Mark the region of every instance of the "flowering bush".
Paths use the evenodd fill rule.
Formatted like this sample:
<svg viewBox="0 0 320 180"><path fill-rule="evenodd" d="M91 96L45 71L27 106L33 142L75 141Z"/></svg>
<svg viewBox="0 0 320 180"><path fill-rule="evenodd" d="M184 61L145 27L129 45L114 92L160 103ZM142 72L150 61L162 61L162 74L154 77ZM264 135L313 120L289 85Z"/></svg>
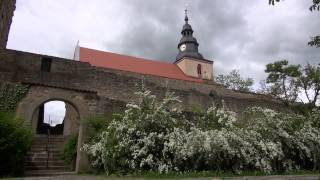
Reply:
<svg viewBox="0 0 320 180"><path fill-rule="evenodd" d="M306 117L293 114L278 113L272 110L257 107L248 109L243 120L237 120L234 113L212 107L208 108L205 112L193 114L192 120L186 118L178 105L182 102L172 93L168 93L159 103L148 89L136 93L138 100L127 104L126 109L123 115L118 115L107 125L107 129L100 133L98 137L83 145L83 150L89 155L92 167L104 170L107 174L114 173L125 173L145 171L155 171L161 173L167 173L171 171L185 172L190 171L218 170L239 172L245 170L256 170L269 173L280 171L287 171L299 169L319 169L320 129L319 123L320 115L319 111L314 111L310 116Z"/></svg>

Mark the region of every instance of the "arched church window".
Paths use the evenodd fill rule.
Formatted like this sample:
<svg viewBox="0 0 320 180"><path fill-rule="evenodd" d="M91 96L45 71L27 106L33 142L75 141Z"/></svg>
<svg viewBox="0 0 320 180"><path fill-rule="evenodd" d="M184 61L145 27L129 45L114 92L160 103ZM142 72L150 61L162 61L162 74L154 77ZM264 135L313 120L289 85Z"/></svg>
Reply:
<svg viewBox="0 0 320 180"><path fill-rule="evenodd" d="M202 69L201 64L199 64L198 63L197 70L199 77L202 73Z"/></svg>

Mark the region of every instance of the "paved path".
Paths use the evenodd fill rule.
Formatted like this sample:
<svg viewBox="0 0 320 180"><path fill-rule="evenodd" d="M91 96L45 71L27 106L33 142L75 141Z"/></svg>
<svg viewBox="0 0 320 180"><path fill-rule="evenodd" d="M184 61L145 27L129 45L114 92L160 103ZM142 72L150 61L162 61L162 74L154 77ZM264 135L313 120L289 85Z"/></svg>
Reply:
<svg viewBox="0 0 320 180"><path fill-rule="evenodd" d="M227 178L229 177L219 178L212 177L200 178L160 178L158 179L164 180L184 179L187 180L320 180L320 175L304 175L300 176L251 176L237 177L233 177ZM60 175L62 176L41 177L33 177L13 178L6 178L9 180L123 180L121 179L130 180L137 180L152 179L156 179L158 178L142 178L122 177L107 177L103 176L85 175Z"/></svg>

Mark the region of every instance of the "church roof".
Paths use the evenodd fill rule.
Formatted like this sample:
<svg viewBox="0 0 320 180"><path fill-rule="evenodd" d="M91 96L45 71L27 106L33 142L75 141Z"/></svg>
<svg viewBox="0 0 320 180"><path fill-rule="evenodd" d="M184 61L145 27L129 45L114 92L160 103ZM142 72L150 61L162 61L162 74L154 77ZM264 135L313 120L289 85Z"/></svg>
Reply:
<svg viewBox="0 0 320 180"><path fill-rule="evenodd" d="M129 56L123 55L107 52L81 47L79 47L79 60L83 62L88 62L93 66L112 69L131 72L148 75L158 76L173 79L191 81L200 83L204 81L202 79L194 78L188 76L183 73L177 65L169 63L158 61L150 60Z"/></svg>

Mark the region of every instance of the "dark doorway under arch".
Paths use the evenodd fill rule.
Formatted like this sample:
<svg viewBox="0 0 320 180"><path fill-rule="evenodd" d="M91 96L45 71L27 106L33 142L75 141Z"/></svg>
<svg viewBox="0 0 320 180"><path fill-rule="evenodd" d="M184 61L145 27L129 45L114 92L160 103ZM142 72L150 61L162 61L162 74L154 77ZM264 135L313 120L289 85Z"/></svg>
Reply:
<svg viewBox="0 0 320 180"><path fill-rule="evenodd" d="M40 105L38 109L38 119L36 133L39 134L47 134L49 133L53 135L63 135L64 125L66 114L66 103L62 101L50 101Z"/></svg>
<svg viewBox="0 0 320 180"><path fill-rule="evenodd" d="M80 118L78 111L76 110L74 106L67 102L62 100L51 100L45 102L38 106L38 107L33 114L33 122L36 134L43 135L47 135L48 133L52 135L75 136L78 134Z"/></svg>

